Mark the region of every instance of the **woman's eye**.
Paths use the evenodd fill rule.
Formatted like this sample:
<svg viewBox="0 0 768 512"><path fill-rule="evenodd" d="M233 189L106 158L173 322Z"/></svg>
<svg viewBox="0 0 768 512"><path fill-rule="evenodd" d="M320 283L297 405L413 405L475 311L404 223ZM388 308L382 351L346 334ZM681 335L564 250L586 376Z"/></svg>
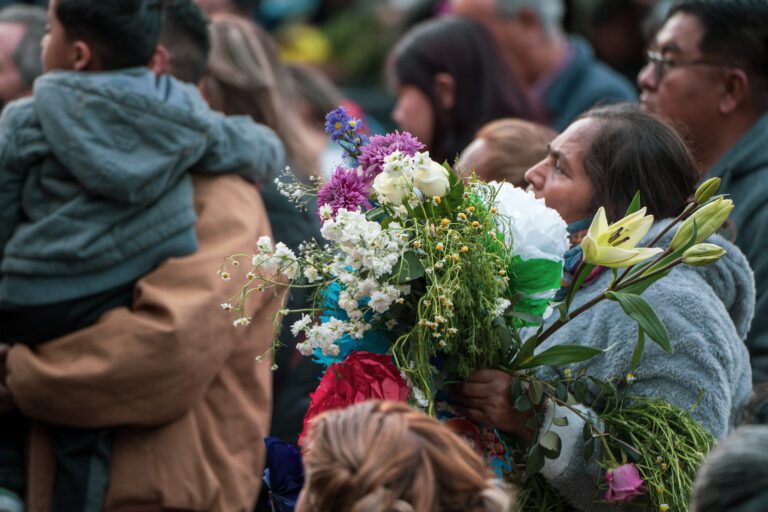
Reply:
<svg viewBox="0 0 768 512"><path fill-rule="evenodd" d="M557 174L561 174L564 172L563 171L560 164L560 160L558 157L554 157L554 169Z"/></svg>

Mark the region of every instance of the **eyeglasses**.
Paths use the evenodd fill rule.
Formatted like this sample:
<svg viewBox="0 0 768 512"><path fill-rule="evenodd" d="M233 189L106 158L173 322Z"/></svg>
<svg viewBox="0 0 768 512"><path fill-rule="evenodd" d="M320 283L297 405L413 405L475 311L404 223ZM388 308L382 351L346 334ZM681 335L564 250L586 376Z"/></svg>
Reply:
<svg viewBox="0 0 768 512"><path fill-rule="evenodd" d="M701 59L685 62L678 62L670 60L669 58L656 51L648 51L646 55L648 63L653 65L654 75L656 83L658 83L662 80L666 73L668 68L675 68L693 66L703 66L726 67L728 66L720 62L712 61Z"/></svg>

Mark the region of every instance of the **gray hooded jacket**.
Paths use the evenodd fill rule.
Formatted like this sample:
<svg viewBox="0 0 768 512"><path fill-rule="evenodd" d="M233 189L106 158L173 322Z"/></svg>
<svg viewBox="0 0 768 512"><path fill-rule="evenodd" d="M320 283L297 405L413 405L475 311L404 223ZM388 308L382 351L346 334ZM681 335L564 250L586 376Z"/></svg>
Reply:
<svg viewBox="0 0 768 512"><path fill-rule="evenodd" d="M693 417L718 439L724 438L735 424L739 410L749 399L752 391L749 355L744 343L754 314L755 294L753 274L745 257L738 248L717 235L707 240L725 248L728 254L711 266L694 268L681 265L645 291L642 296L650 303L668 330L674 353L668 354L648 339L630 392L637 395L658 397L682 408L692 408L703 391L701 402L693 411ZM637 326L615 302L603 301L575 319L544 342L539 350L562 344L580 344L604 349L615 344L613 349L584 363L572 365L573 373L584 365L590 375L603 380L626 377L637 336ZM584 423L578 416L558 407L557 416L568 416L569 426L552 428L562 437L563 446L560 458L546 462L542 473L553 486L580 511L620 510L620 505L601 505L594 502L603 497L598 492L598 483L603 476L593 458L588 464L583 460L584 446L581 435ZM609 285L612 274L608 271L579 290L573 304L575 310ZM669 221L654 224L646 242L650 241ZM554 377L555 368L542 368L537 372L544 378ZM659 246L667 246L671 239L670 233Z"/></svg>
<svg viewBox="0 0 768 512"><path fill-rule="evenodd" d="M35 82L34 97L9 104L0 119L0 300L22 305L42 305L83 297L126 284L149 272L165 258L188 254L196 250L192 183L188 171L211 173L237 173L252 181L265 181L284 165L284 148L274 132L244 117L225 117L210 110L195 88L168 77L157 77L145 67L104 73L54 72L43 76Z"/></svg>

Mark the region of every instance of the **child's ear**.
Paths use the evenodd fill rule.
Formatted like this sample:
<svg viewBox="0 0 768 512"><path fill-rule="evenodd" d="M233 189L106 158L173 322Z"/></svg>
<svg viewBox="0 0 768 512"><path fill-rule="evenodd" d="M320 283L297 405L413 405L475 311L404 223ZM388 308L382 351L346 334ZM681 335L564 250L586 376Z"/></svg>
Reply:
<svg viewBox="0 0 768 512"><path fill-rule="evenodd" d="M158 44L151 60L148 66L158 77L165 74L171 74L170 63L170 57L168 49L162 44Z"/></svg>
<svg viewBox="0 0 768 512"><path fill-rule="evenodd" d="M92 69L94 66L94 56L88 44L82 40L78 40L72 45L73 59L72 69L76 71L84 71Z"/></svg>

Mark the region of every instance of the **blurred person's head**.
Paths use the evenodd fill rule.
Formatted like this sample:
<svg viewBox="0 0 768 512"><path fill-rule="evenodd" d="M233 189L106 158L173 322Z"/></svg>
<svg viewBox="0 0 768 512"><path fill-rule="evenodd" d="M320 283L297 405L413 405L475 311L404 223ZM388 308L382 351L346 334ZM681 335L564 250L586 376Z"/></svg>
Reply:
<svg viewBox="0 0 768 512"><path fill-rule="evenodd" d="M248 115L256 121L273 129L285 144L289 160L299 173L316 174L318 163L304 143L306 130L301 123L295 106L291 100L293 96L291 79L280 58L276 45L269 35L252 22L241 17L225 14L213 15L210 23L211 51L208 63L208 71L201 83L201 90L212 108L227 115Z"/></svg>
<svg viewBox="0 0 768 512"><path fill-rule="evenodd" d="M558 135L555 131L545 126L519 119L503 119L489 123L481 128L474 140L462 153L458 165L465 172L476 172L479 178L486 181L506 181L518 187L526 187L525 172L548 155L549 143Z"/></svg>
<svg viewBox="0 0 768 512"><path fill-rule="evenodd" d="M47 22L46 11L39 7L19 5L3 8L0 12L0 110L10 101L32 94L32 86L34 81L42 72L42 68L40 44L45 32Z"/></svg>
<svg viewBox="0 0 768 512"><path fill-rule="evenodd" d="M338 88L322 71L308 64L294 63L288 63L286 67L293 81L296 104L305 120L314 124L321 130L327 113L336 108L344 102L344 97Z"/></svg>
<svg viewBox="0 0 768 512"><path fill-rule="evenodd" d="M697 180L697 173L693 159L683 140L667 123L633 105L625 104L594 108L584 114L551 142L548 157L528 170L525 176L536 196L544 199L547 206L556 209L566 222L570 223L592 217L599 206L604 206L609 221L616 221L623 217L635 194L639 191L643 206L647 207L648 213L658 218L675 217L684 208Z"/></svg>
<svg viewBox="0 0 768 512"><path fill-rule="evenodd" d="M768 509L768 426L762 425L741 426L715 448L700 468L694 487L692 501L691 512L763 512Z"/></svg>
<svg viewBox="0 0 768 512"><path fill-rule="evenodd" d="M205 75L210 47L210 39L208 29L208 21L199 6L192 0L167 0L163 12L163 26L159 41L160 46L166 52L164 65L155 71L169 74L182 81L197 85Z"/></svg>
<svg viewBox="0 0 768 512"><path fill-rule="evenodd" d="M150 63L155 52L162 26L162 0L51 0L48 11L48 32L43 39L42 59L44 70L105 71L145 66Z"/></svg>
<svg viewBox="0 0 768 512"><path fill-rule="evenodd" d="M436 161L453 160L467 146L481 126L492 120L505 117L532 118L532 109L526 97L506 70L490 35L480 24L467 19L455 17L443 17L417 25L404 35L394 48L390 57L390 75L397 92L397 102L392 117L400 128L410 132L425 144Z"/></svg>
<svg viewBox="0 0 768 512"><path fill-rule="evenodd" d="M669 119L686 135L702 171L706 170L744 134L768 108L768 2L761 0L733 0L728 2L711 0L684 0L673 5L662 27L655 35L648 57L649 62L638 75L638 84L642 90L641 99L644 107Z"/></svg>
<svg viewBox="0 0 768 512"><path fill-rule="evenodd" d="M319 416L312 420L304 458L306 479L297 507L297 512L327 511L492 512L506 512L510 507L510 497L504 489L493 482L491 473L480 456L472 450L466 442L438 421L401 403L370 401Z"/></svg>
<svg viewBox="0 0 768 512"><path fill-rule="evenodd" d="M233 14L245 16L250 16L258 6L260 0L196 0L197 3L207 15L220 14Z"/></svg>
<svg viewBox="0 0 768 512"><path fill-rule="evenodd" d="M561 65L566 55L567 44L564 38L562 24L565 11L564 0L451 0L453 12L458 15L474 19L482 23L493 35L501 50L508 67L518 74L525 83L532 84L544 76L549 74Z"/></svg>

